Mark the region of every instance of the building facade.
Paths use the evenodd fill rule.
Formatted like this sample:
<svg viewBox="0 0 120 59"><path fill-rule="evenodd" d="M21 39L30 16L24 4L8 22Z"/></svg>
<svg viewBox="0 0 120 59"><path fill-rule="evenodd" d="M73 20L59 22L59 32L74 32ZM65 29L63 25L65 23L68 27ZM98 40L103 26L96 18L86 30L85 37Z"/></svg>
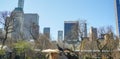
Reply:
<svg viewBox="0 0 120 59"><path fill-rule="evenodd" d="M120 37L120 0L114 0L115 2L115 10L116 22L116 32L118 37Z"/></svg>
<svg viewBox="0 0 120 59"><path fill-rule="evenodd" d="M78 26L79 22L77 21L65 21L64 24L64 42L71 44L74 43L78 42L79 38L78 37Z"/></svg>
<svg viewBox="0 0 120 59"><path fill-rule="evenodd" d="M50 39L50 27L45 27L43 30L43 34L48 38Z"/></svg>
<svg viewBox="0 0 120 59"><path fill-rule="evenodd" d="M63 39L63 32L64 31L60 30L58 32L58 41L62 41Z"/></svg>
<svg viewBox="0 0 120 59"><path fill-rule="evenodd" d="M94 40L96 40L98 35L97 32L97 28L91 27L90 29L89 36L91 41Z"/></svg>
<svg viewBox="0 0 120 59"><path fill-rule="evenodd" d="M24 0L19 0L18 3L18 8L22 8L23 10L24 6Z"/></svg>
<svg viewBox="0 0 120 59"><path fill-rule="evenodd" d="M83 37L87 37L87 23L83 23L84 32L83 33Z"/></svg>
<svg viewBox="0 0 120 59"><path fill-rule="evenodd" d="M116 33L118 38L120 38L120 0L114 0L115 2L115 10L116 22ZM120 50L120 41L119 43L118 50Z"/></svg>
<svg viewBox="0 0 120 59"><path fill-rule="evenodd" d="M23 27L24 17L24 13L22 8L16 7L18 8L15 8L12 12L13 16L14 14L14 21L15 19L13 27L15 28L13 30L15 31L11 33L11 37L14 39L21 39L21 35L23 31Z"/></svg>
<svg viewBox="0 0 120 59"><path fill-rule="evenodd" d="M13 32L10 34L8 35L14 39L21 39L21 37L23 33L23 29L24 15L23 7L24 5L24 1L23 0L19 0L18 3L18 7L17 7L12 11L11 15L13 15L14 19L13 24L14 22L13 26L10 26L13 28ZM21 4L21 2L22 2L22 3ZM22 6L21 7L21 5L22 5ZM11 23L12 23L12 22L11 21Z"/></svg>
<svg viewBox="0 0 120 59"><path fill-rule="evenodd" d="M15 21L13 27L14 31L10 34L11 37L16 40L21 39L29 40L35 38L33 39L37 39L39 36L39 15L35 13L24 13L23 9L24 7L24 0L18 0L18 7L15 8L12 12L12 13L14 16Z"/></svg>
<svg viewBox="0 0 120 59"><path fill-rule="evenodd" d="M35 13L25 13L24 16L24 23L23 21L24 27L24 31L23 29L24 33L24 37L29 40L30 39L37 39L39 36L39 15Z"/></svg>
<svg viewBox="0 0 120 59"><path fill-rule="evenodd" d="M4 37L3 36L3 30L4 29L0 28L0 38Z"/></svg>

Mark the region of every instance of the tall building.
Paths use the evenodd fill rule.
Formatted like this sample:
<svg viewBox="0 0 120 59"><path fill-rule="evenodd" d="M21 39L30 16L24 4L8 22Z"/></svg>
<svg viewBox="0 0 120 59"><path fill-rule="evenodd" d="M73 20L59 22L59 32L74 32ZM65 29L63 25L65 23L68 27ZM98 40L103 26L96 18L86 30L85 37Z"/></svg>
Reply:
<svg viewBox="0 0 120 59"><path fill-rule="evenodd" d="M64 31L60 30L58 32L58 41L62 41L63 39L63 32Z"/></svg>
<svg viewBox="0 0 120 59"><path fill-rule="evenodd" d="M12 13L14 16L15 21L13 27L14 25L14 32L11 33L11 37L13 37L15 39L21 39L21 35L23 32L23 27L24 17L24 13L22 8L16 7L18 8L15 8L12 12Z"/></svg>
<svg viewBox="0 0 120 59"><path fill-rule="evenodd" d="M87 37L87 23L84 23L83 26L84 28L83 37Z"/></svg>
<svg viewBox="0 0 120 59"><path fill-rule="evenodd" d="M22 8L23 10L24 6L24 0L19 0L18 4L18 8Z"/></svg>
<svg viewBox="0 0 120 59"><path fill-rule="evenodd" d="M58 43L60 47L63 47L64 46L63 41L63 32L64 31L60 30L58 32L58 38L57 45Z"/></svg>
<svg viewBox="0 0 120 59"><path fill-rule="evenodd" d="M90 29L89 36L91 41L97 39L97 28L91 27Z"/></svg>
<svg viewBox="0 0 120 59"><path fill-rule="evenodd" d="M24 5L24 0L19 0L18 3L18 7L17 7L11 12L16 15L14 17L15 20L14 25L16 25L12 27L14 27L14 32L13 32L9 35L14 39L27 39L28 40L33 39L34 36L34 39L37 39L39 35L39 18L38 14L34 13L24 13L23 9Z"/></svg>
<svg viewBox="0 0 120 59"><path fill-rule="evenodd" d="M15 17L15 21L13 26L14 28L14 32L11 33L12 37L15 39L21 39L21 38L20 34L21 35L23 31L23 17L22 13L18 13L20 12L16 13ZM19 15L21 16L16 16Z"/></svg>
<svg viewBox="0 0 120 59"><path fill-rule="evenodd" d="M64 42L71 44L74 43L78 42L79 38L78 37L78 26L79 22L77 21L65 21L64 24Z"/></svg>
<svg viewBox="0 0 120 59"><path fill-rule="evenodd" d="M0 34L3 32L1 27L0 30Z"/></svg>
<svg viewBox="0 0 120 59"><path fill-rule="evenodd" d="M1 27L0 29L0 39L2 37L3 33L3 31Z"/></svg>
<svg viewBox="0 0 120 59"><path fill-rule="evenodd" d="M114 0L115 2L115 10L116 22L116 33L119 39L120 37L120 0ZM120 50L120 41L119 43L118 50Z"/></svg>
<svg viewBox="0 0 120 59"><path fill-rule="evenodd" d="M45 27L43 31L44 35L48 38L50 39L50 27Z"/></svg>
<svg viewBox="0 0 120 59"><path fill-rule="evenodd" d="M120 37L120 0L114 0L115 2L115 9L116 21L116 32L118 37Z"/></svg>
<svg viewBox="0 0 120 59"><path fill-rule="evenodd" d="M26 39L33 39L33 37L32 36L34 36L34 38L36 38L37 40L38 36L39 36L39 15L35 13L26 13L26 14L24 14L24 21L23 24L24 24L23 32L24 32L24 36ZM33 35L31 36L31 35Z"/></svg>

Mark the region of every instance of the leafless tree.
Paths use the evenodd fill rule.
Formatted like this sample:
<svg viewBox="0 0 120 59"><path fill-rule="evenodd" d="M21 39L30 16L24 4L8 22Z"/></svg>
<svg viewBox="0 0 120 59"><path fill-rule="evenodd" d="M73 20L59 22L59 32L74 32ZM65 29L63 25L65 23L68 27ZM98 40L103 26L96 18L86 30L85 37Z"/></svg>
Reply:
<svg viewBox="0 0 120 59"><path fill-rule="evenodd" d="M69 39L68 43L71 44L72 44L74 51L76 47L75 48L75 44L79 42L78 27L78 24L80 23L75 23L72 27L72 28L67 34L67 38L69 38Z"/></svg>
<svg viewBox="0 0 120 59"><path fill-rule="evenodd" d="M24 23L24 33L25 31L24 35L24 39L28 39L29 40L33 39L35 44L34 47L34 49L39 42L38 38L39 40L39 25L38 25L31 20L29 21L27 22L29 23Z"/></svg>
<svg viewBox="0 0 120 59"><path fill-rule="evenodd" d="M77 48L76 44L80 42L80 39L82 43L82 41L86 30L85 25L86 27L86 21L84 20L79 20L81 21L77 21L77 23L75 23L72 27L71 32L70 30L67 34L67 39L68 37L70 41L67 41L71 43L69 44L72 44L75 51L76 46Z"/></svg>
<svg viewBox="0 0 120 59"><path fill-rule="evenodd" d="M106 41L108 42L107 46L106 46L105 50L108 50L109 51L107 55L109 58L110 59L111 59L116 56L113 56L114 51L117 50L119 44L119 40L117 39L111 38L112 33L111 35L110 33Z"/></svg>
<svg viewBox="0 0 120 59"><path fill-rule="evenodd" d="M81 20L79 24L78 29L79 38L81 39L80 46L80 53L78 54L80 54L84 43L83 42L84 36L83 38L85 31L86 33L86 29L85 26L87 25L86 20ZM81 58L80 55L79 58Z"/></svg>
<svg viewBox="0 0 120 59"><path fill-rule="evenodd" d="M55 48L54 44L49 40L49 38L42 34L40 35L38 41L39 39L39 43L42 49L44 49Z"/></svg>
<svg viewBox="0 0 120 59"><path fill-rule="evenodd" d="M87 26L86 20L79 20L81 21L77 21L79 22L73 26L71 31L70 32L72 33L67 33L70 35L67 37L71 38L72 44L75 51L76 46L75 45L78 41L79 42L80 42L80 51L82 46L84 46L82 44L83 38L84 40L84 35L87 35L86 30L87 32L86 24ZM73 41L77 41L77 42L75 42ZM81 40L81 42L79 41ZM77 39L78 40L76 40L76 39Z"/></svg>
<svg viewBox="0 0 120 59"><path fill-rule="evenodd" d="M81 20L79 21L78 30L78 34L81 40L82 41L84 37L84 35L87 35L86 28L87 30L86 26L87 26L86 20ZM86 32L86 33L85 34L85 32Z"/></svg>
<svg viewBox="0 0 120 59"><path fill-rule="evenodd" d="M14 29L13 29L15 25L14 26L15 18L14 20L15 13L12 12L11 15L9 12L5 11L6 12L2 12L0 18L0 23L2 27L3 25L4 30L5 34L4 32L4 37L2 39L2 45L1 50L5 44L5 42L8 38L8 35L14 31Z"/></svg>
<svg viewBox="0 0 120 59"><path fill-rule="evenodd" d="M100 51L99 56L102 57L104 48L106 47L108 43L103 44L103 43L98 40L96 40L97 44L97 47L99 51Z"/></svg>
<svg viewBox="0 0 120 59"><path fill-rule="evenodd" d="M110 54L113 50L114 48L115 50L115 46L113 46L118 44L116 43L115 42L115 41L113 37L113 27L112 26L108 26L106 27L101 27L98 31L99 34L104 34L103 38L104 36L104 41L101 41L97 39L96 41L97 43L97 47L100 52L99 56L102 57L103 51L104 50L110 51Z"/></svg>
<svg viewBox="0 0 120 59"><path fill-rule="evenodd" d="M109 33L113 33L113 28L110 24L109 26L105 26L98 28L98 33L99 37L103 39L104 35Z"/></svg>
<svg viewBox="0 0 120 59"><path fill-rule="evenodd" d="M29 25L28 23L26 26L25 26L28 34L32 37L30 38L33 39L35 44L34 46L34 50L36 48L43 49L54 48L53 44L50 42L49 38L44 35L41 33L39 33L39 26L33 22L31 20Z"/></svg>

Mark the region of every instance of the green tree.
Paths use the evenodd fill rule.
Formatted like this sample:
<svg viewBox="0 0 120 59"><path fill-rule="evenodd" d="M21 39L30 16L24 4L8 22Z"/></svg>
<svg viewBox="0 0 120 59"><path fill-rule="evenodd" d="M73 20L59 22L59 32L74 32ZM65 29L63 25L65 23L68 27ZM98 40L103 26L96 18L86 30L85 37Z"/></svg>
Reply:
<svg viewBox="0 0 120 59"><path fill-rule="evenodd" d="M14 44L14 50L12 51L15 51L16 55L20 56L20 58L25 58L25 54L27 57L27 52L30 52L31 49L32 51L31 44L29 42L21 40L22 41L19 41L15 43ZM31 53L32 53L33 52L31 52Z"/></svg>

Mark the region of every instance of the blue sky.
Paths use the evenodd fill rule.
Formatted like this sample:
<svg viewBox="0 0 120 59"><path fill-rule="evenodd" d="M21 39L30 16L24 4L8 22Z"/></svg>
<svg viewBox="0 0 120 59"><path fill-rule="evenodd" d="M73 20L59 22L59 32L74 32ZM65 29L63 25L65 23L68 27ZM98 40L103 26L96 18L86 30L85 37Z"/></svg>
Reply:
<svg viewBox="0 0 120 59"><path fill-rule="evenodd" d="M114 0L25 0L24 7L24 12L27 13L38 13L39 15L39 19L40 31L43 32L43 28L46 27L50 27L51 29L51 34L52 39L57 39L57 31L60 30L64 30L64 21L73 20L79 20L77 19L83 20L87 20L88 26L88 30L90 26L97 27L112 25L114 27L114 31L116 27L115 21L116 23L115 19L114 2ZM1 0L0 3L0 11L11 11L16 7L17 7L18 0Z"/></svg>

